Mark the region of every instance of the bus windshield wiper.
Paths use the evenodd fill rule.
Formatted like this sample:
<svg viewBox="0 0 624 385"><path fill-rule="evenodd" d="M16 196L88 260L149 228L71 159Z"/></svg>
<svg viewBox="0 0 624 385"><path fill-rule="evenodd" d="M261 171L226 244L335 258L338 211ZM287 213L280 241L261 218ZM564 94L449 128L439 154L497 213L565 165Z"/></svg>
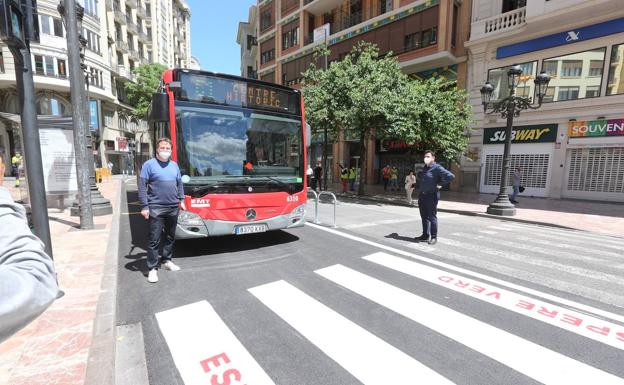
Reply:
<svg viewBox="0 0 624 385"><path fill-rule="evenodd" d="M267 179L272 182L276 183L281 186L286 188L288 193L292 195L293 189L293 185L290 183L285 182L277 178L265 175L257 175L259 176L254 176L253 180L254 179L261 179L259 178Z"/></svg>

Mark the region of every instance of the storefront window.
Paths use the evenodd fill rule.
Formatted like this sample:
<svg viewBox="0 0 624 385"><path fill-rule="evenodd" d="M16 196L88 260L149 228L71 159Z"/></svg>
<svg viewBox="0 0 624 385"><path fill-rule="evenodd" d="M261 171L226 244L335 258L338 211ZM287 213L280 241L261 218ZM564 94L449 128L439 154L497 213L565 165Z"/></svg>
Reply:
<svg viewBox="0 0 624 385"><path fill-rule="evenodd" d="M58 98L54 97L43 96L37 99L37 114L42 115L68 116L71 115L71 109L68 103Z"/></svg>
<svg viewBox="0 0 624 385"><path fill-rule="evenodd" d="M611 95L624 94L624 43L619 45L613 46L611 54L609 70L609 74L607 86L607 95Z"/></svg>
<svg viewBox="0 0 624 385"><path fill-rule="evenodd" d="M543 101L548 102L564 101L596 97L600 96L602 77L606 48L591 50L543 60L542 67L551 76L551 80L549 84L549 91Z"/></svg>
<svg viewBox="0 0 624 385"><path fill-rule="evenodd" d="M491 100L496 101L503 99L509 95L507 71L511 68L509 66L489 70L488 81L495 87ZM533 95L534 89L534 80L537 73L537 62L533 60L533 62L519 63L523 71L518 87L516 91L518 96L528 96Z"/></svg>

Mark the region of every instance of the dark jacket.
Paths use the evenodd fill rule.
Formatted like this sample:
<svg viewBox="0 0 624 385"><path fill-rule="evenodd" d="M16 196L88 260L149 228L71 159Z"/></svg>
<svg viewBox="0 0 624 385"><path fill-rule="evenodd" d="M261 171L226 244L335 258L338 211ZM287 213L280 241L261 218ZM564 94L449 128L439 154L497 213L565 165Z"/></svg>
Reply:
<svg viewBox="0 0 624 385"><path fill-rule="evenodd" d="M451 182L455 178L454 174L453 174L437 163L433 163L429 168L429 166L425 166L422 171L419 172L418 176L420 184L420 193L431 193L437 191L437 185L445 186Z"/></svg>

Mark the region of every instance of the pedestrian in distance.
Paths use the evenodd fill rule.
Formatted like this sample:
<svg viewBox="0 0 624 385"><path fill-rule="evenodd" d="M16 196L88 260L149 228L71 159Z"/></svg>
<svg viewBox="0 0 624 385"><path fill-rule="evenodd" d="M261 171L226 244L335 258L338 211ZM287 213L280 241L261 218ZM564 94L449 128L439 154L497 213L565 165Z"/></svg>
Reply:
<svg viewBox="0 0 624 385"><path fill-rule="evenodd" d="M346 194L348 189L349 177L349 169L341 164L340 163L338 164L341 170L340 175L341 182L342 186L342 193Z"/></svg>
<svg viewBox="0 0 624 385"><path fill-rule="evenodd" d="M322 170L321 163L318 163L314 170L313 188L316 192L318 186L318 190L322 190L322 184L321 186L322 178Z"/></svg>
<svg viewBox="0 0 624 385"><path fill-rule="evenodd" d="M349 185L350 191L355 191L356 172L356 171L355 167L351 166L349 169L348 180L349 178Z"/></svg>
<svg viewBox="0 0 624 385"><path fill-rule="evenodd" d="M20 177L22 176L23 164L23 159L21 153L17 150L15 154L12 158L11 161L12 171L15 177L15 187L19 187L20 185Z"/></svg>
<svg viewBox="0 0 624 385"><path fill-rule="evenodd" d="M408 175L406 176L405 181L405 188L407 199L407 203L411 205L413 204L413 202L412 195L415 187L416 181L416 177L413 170L410 170Z"/></svg>
<svg viewBox="0 0 624 385"><path fill-rule="evenodd" d="M307 186L310 187L312 187L312 180L314 176L314 172L310 164L308 167L306 171Z"/></svg>
<svg viewBox="0 0 624 385"><path fill-rule="evenodd" d="M398 180L398 170L396 166L393 166L390 171L390 184L392 191L399 191Z"/></svg>
<svg viewBox="0 0 624 385"><path fill-rule="evenodd" d="M522 169L518 166L514 171L512 177L512 184L513 192L511 196L510 197L510 201L515 204L519 203L516 199L517 195L520 193L521 187Z"/></svg>
<svg viewBox="0 0 624 385"><path fill-rule="evenodd" d="M164 269L177 272L180 268L172 260L179 209L186 210L184 192L179 168L176 162L171 160L172 148L171 140L167 138L162 138L157 141L157 152L156 157L149 160L143 164L139 180L139 198L141 206L141 214L149 223L149 242L147 254L148 280L152 284L158 281L158 271L159 261ZM161 241L163 244L161 261L158 257Z"/></svg>
<svg viewBox="0 0 624 385"><path fill-rule="evenodd" d="M391 169L389 165L386 165L382 170L382 177L383 181L384 191L387 191L388 186L390 179L390 173Z"/></svg>
<svg viewBox="0 0 624 385"><path fill-rule="evenodd" d="M9 191L3 187L5 169L4 155L0 152L0 343L27 325L47 309L59 295L59 291L52 259L45 252L43 243L31 232L23 206L14 202Z"/></svg>
<svg viewBox="0 0 624 385"><path fill-rule="evenodd" d="M432 245L437 243L438 228L437 213L437 207L440 195L439 191L444 186L448 184L454 179L454 175L443 167L435 162L435 154L429 150L424 153L424 160L425 166L419 174L420 189L418 199L418 203L423 229L422 235L416 238L417 241L426 241Z"/></svg>

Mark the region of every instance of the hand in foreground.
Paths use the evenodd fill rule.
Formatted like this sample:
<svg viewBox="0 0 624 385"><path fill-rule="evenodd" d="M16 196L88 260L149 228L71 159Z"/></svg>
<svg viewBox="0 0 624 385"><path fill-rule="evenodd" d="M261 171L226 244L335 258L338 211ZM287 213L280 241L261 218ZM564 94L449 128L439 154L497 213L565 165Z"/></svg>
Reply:
<svg viewBox="0 0 624 385"><path fill-rule="evenodd" d="M149 209L143 209L142 211L141 209L141 214L146 220L149 219Z"/></svg>

